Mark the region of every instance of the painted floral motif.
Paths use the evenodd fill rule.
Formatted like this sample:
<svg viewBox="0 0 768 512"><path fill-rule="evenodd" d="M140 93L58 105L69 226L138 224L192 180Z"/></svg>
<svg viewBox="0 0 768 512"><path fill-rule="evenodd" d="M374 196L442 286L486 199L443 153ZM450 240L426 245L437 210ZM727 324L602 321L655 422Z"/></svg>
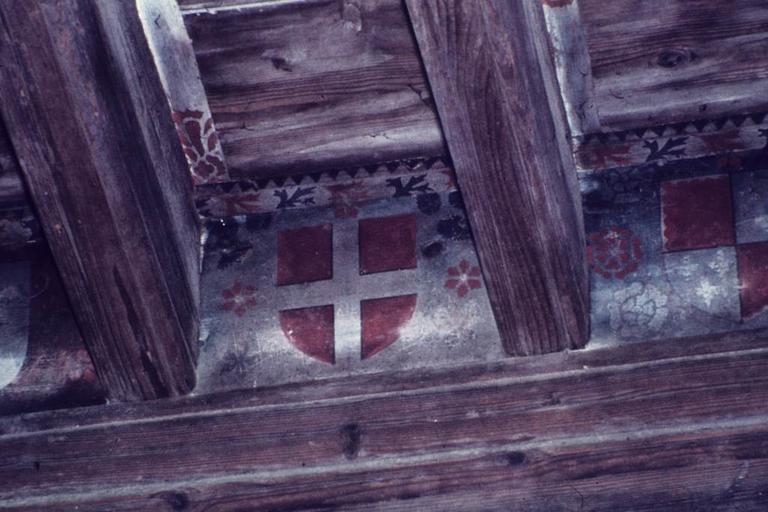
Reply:
<svg viewBox="0 0 768 512"><path fill-rule="evenodd" d="M457 294L460 298L464 298L468 294L470 290L478 289L482 287L482 282L480 278L481 274L481 269L477 266L471 266L467 260L463 260L455 267L449 267L447 271L449 276L444 285L447 289L455 290Z"/></svg>
<svg viewBox="0 0 768 512"><path fill-rule="evenodd" d="M426 160L420 159L356 168L342 169L304 175L293 176L290 180L280 179L220 181L196 187L195 199L198 210L202 216L212 218L272 212L287 209L327 206L333 207L337 218L355 218L360 208L371 201L393 197L415 197L419 202L419 207L427 206L434 210L436 205L435 194L455 191L454 172L439 159ZM429 168L425 173L415 174L415 169L420 169Z"/></svg>
<svg viewBox="0 0 768 512"><path fill-rule="evenodd" d="M386 180L386 186L394 189L392 197L407 197L418 194L422 194L435 191L427 180L427 174L423 174L421 175L409 177L407 181L403 181L404 177L399 177Z"/></svg>
<svg viewBox="0 0 768 512"><path fill-rule="evenodd" d="M234 350L226 354L222 359L218 372L219 377L225 380L233 380L235 384L248 375L249 371L257 364L257 358L249 352L248 348L236 346Z"/></svg>
<svg viewBox="0 0 768 512"><path fill-rule="evenodd" d="M223 290L221 294L224 300L222 304L223 309L234 312L237 316L241 316L250 308L256 306L255 292L255 288L251 286L243 286L239 280L236 280L231 288Z"/></svg>
<svg viewBox="0 0 768 512"><path fill-rule="evenodd" d="M668 161L674 158L680 158L686 155L686 144L689 137L685 137L670 138L666 139L663 145L659 145L660 140L647 140L643 142L643 146L650 151L646 158L646 162L656 161L657 160Z"/></svg>
<svg viewBox="0 0 768 512"><path fill-rule="evenodd" d="M747 115L737 115L716 119L703 120L637 129L620 132L588 134L578 140L576 149L577 167L579 171L605 170L615 166L638 165L645 162L661 166L678 159L689 159L740 151L767 149L766 140L768 136L768 112L760 112Z"/></svg>
<svg viewBox="0 0 768 512"><path fill-rule="evenodd" d="M212 118L200 111L188 109L184 111L174 111L172 115L185 154L189 163L195 185L221 181L228 178L219 140L214 127Z"/></svg>
<svg viewBox="0 0 768 512"><path fill-rule="evenodd" d="M622 279L637 269L642 256L641 240L628 229L614 226L589 235L587 253L589 264L594 272L608 279Z"/></svg>
<svg viewBox="0 0 768 512"><path fill-rule="evenodd" d="M315 192L316 187L293 187L289 189L288 188L273 191L273 195L280 200L275 209L297 208L295 207L315 205L314 190Z"/></svg>
<svg viewBox="0 0 768 512"><path fill-rule="evenodd" d="M344 219L349 218L356 218L358 214L358 207L362 205L370 196L369 190L362 184L357 182L353 183L342 183L325 187L331 195L331 200L334 210L334 214L336 218Z"/></svg>
<svg viewBox="0 0 768 512"><path fill-rule="evenodd" d="M613 300L609 306L611 328L623 338L635 338L651 336L660 331L669 314L667 306L668 298L660 289L653 285L634 281L628 288L621 289L613 294Z"/></svg>

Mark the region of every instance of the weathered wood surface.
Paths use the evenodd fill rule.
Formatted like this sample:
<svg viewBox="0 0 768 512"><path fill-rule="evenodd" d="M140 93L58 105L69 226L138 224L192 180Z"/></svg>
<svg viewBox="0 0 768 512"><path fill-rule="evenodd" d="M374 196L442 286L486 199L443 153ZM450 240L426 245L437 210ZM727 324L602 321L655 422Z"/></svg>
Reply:
<svg viewBox="0 0 768 512"><path fill-rule="evenodd" d="M683 338L660 340L592 350L558 352L532 358L509 359L492 363L450 368L421 369L386 373L374 376L361 375L286 385L269 388L230 391L187 397L182 400L111 405L100 409L96 416L93 409L83 408L57 411L54 416L48 413L0 417L0 435L30 433L52 428L54 418L56 428L68 428L91 422L110 423L134 416L155 418L204 413L204 411L251 407L265 407L331 399L355 400L370 395L410 392L427 387L439 387L459 384L481 386L491 382L509 381L540 380L542 375L569 374L582 374L586 371L600 373L609 368L642 368L661 363L670 364L690 358L697 359L711 358L723 353L745 353L768 348L768 329Z"/></svg>
<svg viewBox="0 0 768 512"><path fill-rule="evenodd" d="M181 2L198 61L202 79L232 177L264 177L331 168L349 167L398 159L442 154L443 148L441 134L415 44L401 0L357 1L322 0L296 1L283 2Z"/></svg>
<svg viewBox="0 0 768 512"><path fill-rule="evenodd" d="M159 75L172 110L174 119L190 168L194 183L198 185L208 183L229 181L225 160L200 76L194 51L178 4L172 0L137 0L137 6Z"/></svg>
<svg viewBox="0 0 768 512"><path fill-rule="evenodd" d="M191 180L139 19L131 2L67 0L0 4L0 82L4 91L16 92L0 96L3 118L78 319L102 383L111 399L127 400L183 394L193 388L198 322L198 227L193 205Z"/></svg>
<svg viewBox="0 0 768 512"><path fill-rule="evenodd" d="M212 479L207 482L179 483L174 487L157 487L142 494L141 486L127 490L127 496L85 495L76 507L78 511L176 510L203 511L256 510L320 512L339 509L347 512L480 511L570 512L575 511L613 512L629 510L640 512L720 511L737 512L763 512L768 504L768 464L765 446L768 431L759 423L767 418L762 416L713 433L706 424L672 434L651 432L618 440L604 437L599 443L580 440L543 446L521 443L441 457L432 456L372 465L348 463L345 467L272 478L264 474ZM37 505L8 507L14 510L39 510L48 508ZM49 509L66 510L67 503Z"/></svg>
<svg viewBox="0 0 768 512"><path fill-rule="evenodd" d="M640 2L632 0L580 0L581 18L585 26L595 85L599 118L603 129L618 130L740 113L768 110L768 0L651 0Z"/></svg>
<svg viewBox="0 0 768 512"><path fill-rule="evenodd" d="M690 340L661 342L648 351L607 349L568 354L575 359L560 367L551 363L565 354L548 355L550 369L515 376L514 364L489 378L478 372L452 369L453 383L427 377L409 388L368 393L379 385L346 387L346 396L320 396L326 383L300 386L309 394L291 402L259 401L260 392L238 392L241 401L228 403L211 396L137 404L124 404L32 415L19 424L20 418L0 418L0 505L7 508L100 510L229 510L243 506L261 510L405 510L477 510L478 504L495 511L525 504L522 510L586 510L620 510L630 504L637 510L703 510L758 510L766 504L768 384L768 341L763 333L746 333L721 340ZM729 344L740 351L675 357L690 344L704 350L706 341L722 350Z"/></svg>
<svg viewBox="0 0 768 512"><path fill-rule="evenodd" d="M407 157L440 151L439 128L428 103L429 94L407 28L402 3L397 0L370 2L323 0L272 3L249 0L180 0L202 67L202 78L215 100L214 117L226 121L224 145L231 162L247 176L288 173L306 166L332 167L345 163L356 165L367 162L374 149L378 159ZM575 133L635 128L763 110L768 107L767 72L768 17L765 1L654 0L649 2L582 0L578 10L573 2L547 2L555 52L565 58L559 68L576 115L572 125ZM298 151L300 156L295 163L283 157L277 147ZM410 142L391 136L405 133Z"/></svg>
<svg viewBox="0 0 768 512"><path fill-rule="evenodd" d="M130 488L124 496L84 494L76 507L81 511L170 510L371 511L563 511L583 510L613 512L622 510L678 512L682 510L701 511L764 511L768 501L765 484L768 473L765 445L768 432L763 425L754 425L767 417L740 422L728 430L708 431L708 425L700 425L689 430L650 432L620 440L608 437L599 442L579 440L542 446L520 443L441 457L430 456L373 465L351 463L325 471L305 471L273 478L263 474L248 474L230 478L214 478L206 482L174 482L176 487ZM33 505L9 504L12 510L66 510L74 502L66 501L48 508L29 499Z"/></svg>
<svg viewBox="0 0 768 512"><path fill-rule="evenodd" d="M201 77L213 98L215 119L223 130L224 147L237 177L266 177L424 155L443 153L440 130L404 12L405 6L398 0L367 2L321 0L272 3L255 0L179 0L202 66ZM574 113L583 115L581 132L589 133L601 122L608 131L764 110L768 107L765 60L768 29L765 2L661 0L646 2L583 0L579 4L597 86L593 108L590 104L590 75L578 83L581 66L590 60L583 50L574 3L548 2L554 47L557 56L557 34L566 35L561 71L567 76L574 108L580 97L588 103ZM0 202L4 191L19 196L21 181L8 175L7 187L0 185Z"/></svg>
<svg viewBox="0 0 768 512"><path fill-rule="evenodd" d="M565 120L542 39L546 37L541 5L528 2L428 1L414 0L407 3L469 217L494 313L507 352L514 355L529 355L581 347L588 338L588 290L581 208L573 162L569 161L564 132Z"/></svg>
<svg viewBox="0 0 768 512"><path fill-rule="evenodd" d="M3 263L11 261L30 261L30 282L28 344L24 362L16 378L7 386L0 388L0 416L105 403L104 394L76 322L51 255L46 247L38 246L15 252L3 251L0 259Z"/></svg>
<svg viewBox="0 0 768 512"><path fill-rule="evenodd" d="M563 4L556 2L542 2L559 85L559 91L562 96L570 131L573 136L600 131L600 122L598 117L590 59L583 23L580 17L579 3L575 0Z"/></svg>

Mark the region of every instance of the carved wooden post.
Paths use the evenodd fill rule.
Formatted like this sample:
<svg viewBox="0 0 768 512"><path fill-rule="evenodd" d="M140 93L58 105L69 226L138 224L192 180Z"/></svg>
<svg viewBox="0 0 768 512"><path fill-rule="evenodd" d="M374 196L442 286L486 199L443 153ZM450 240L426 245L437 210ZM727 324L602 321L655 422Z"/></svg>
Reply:
<svg viewBox="0 0 768 512"><path fill-rule="evenodd" d="M199 320L199 237L189 172L171 118L171 114L133 1L105 0L0 2L0 107L16 153L98 373L112 400L148 399L183 394L193 389Z"/></svg>
<svg viewBox="0 0 768 512"><path fill-rule="evenodd" d="M575 172L565 138L565 121L552 67L541 4L533 0L406 0L438 111L464 197L497 323L508 354L529 355L581 347L588 338L588 288L582 216Z"/></svg>

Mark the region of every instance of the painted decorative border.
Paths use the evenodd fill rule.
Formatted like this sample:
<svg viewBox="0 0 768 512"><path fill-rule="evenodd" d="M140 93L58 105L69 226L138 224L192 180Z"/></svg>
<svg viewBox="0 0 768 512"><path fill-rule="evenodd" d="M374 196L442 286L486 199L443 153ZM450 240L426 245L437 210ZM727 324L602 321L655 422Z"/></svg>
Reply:
<svg viewBox="0 0 768 512"><path fill-rule="evenodd" d="M159 0L138 0L137 5L160 78L166 93L178 135L195 185L229 181L226 161L210 110L208 99L201 81L196 56L179 7L175 1Z"/></svg>
<svg viewBox="0 0 768 512"><path fill-rule="evenodd" d="M389 197L404 197L456 190L456 181L452 167L441 157L390 162L362 167L308 174L285 178L204 185L196 187L196 202L199 214L207 218L221 218L258 213L267 213L281 210L314 206L334 206L337 217L352 217L356 215L358 205Z"/></svg>
<svg viewBox="0 0 768 512"><path fill-rule="evenodd" d="M619 132L591 134L574 138L575 158L578 171L594 171L654 162L663 164L674 160L689 159L721 154L768 148L768 112L731 116L723 118L690 122Z"/></svg>

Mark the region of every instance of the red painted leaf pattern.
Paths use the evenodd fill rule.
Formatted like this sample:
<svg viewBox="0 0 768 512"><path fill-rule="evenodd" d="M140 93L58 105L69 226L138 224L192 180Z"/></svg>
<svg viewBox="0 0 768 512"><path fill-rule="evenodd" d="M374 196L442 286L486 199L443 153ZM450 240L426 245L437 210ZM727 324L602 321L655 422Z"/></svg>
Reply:
<svg viewBox="0 0 768 512"><path fill-rule="evenodd" d="M222 152L216 131L210 116L205 116L202 111L188 110L182 111L176 111L172 114L183 149L189 163L195 185L222 181L228 178Z"/></svg>

